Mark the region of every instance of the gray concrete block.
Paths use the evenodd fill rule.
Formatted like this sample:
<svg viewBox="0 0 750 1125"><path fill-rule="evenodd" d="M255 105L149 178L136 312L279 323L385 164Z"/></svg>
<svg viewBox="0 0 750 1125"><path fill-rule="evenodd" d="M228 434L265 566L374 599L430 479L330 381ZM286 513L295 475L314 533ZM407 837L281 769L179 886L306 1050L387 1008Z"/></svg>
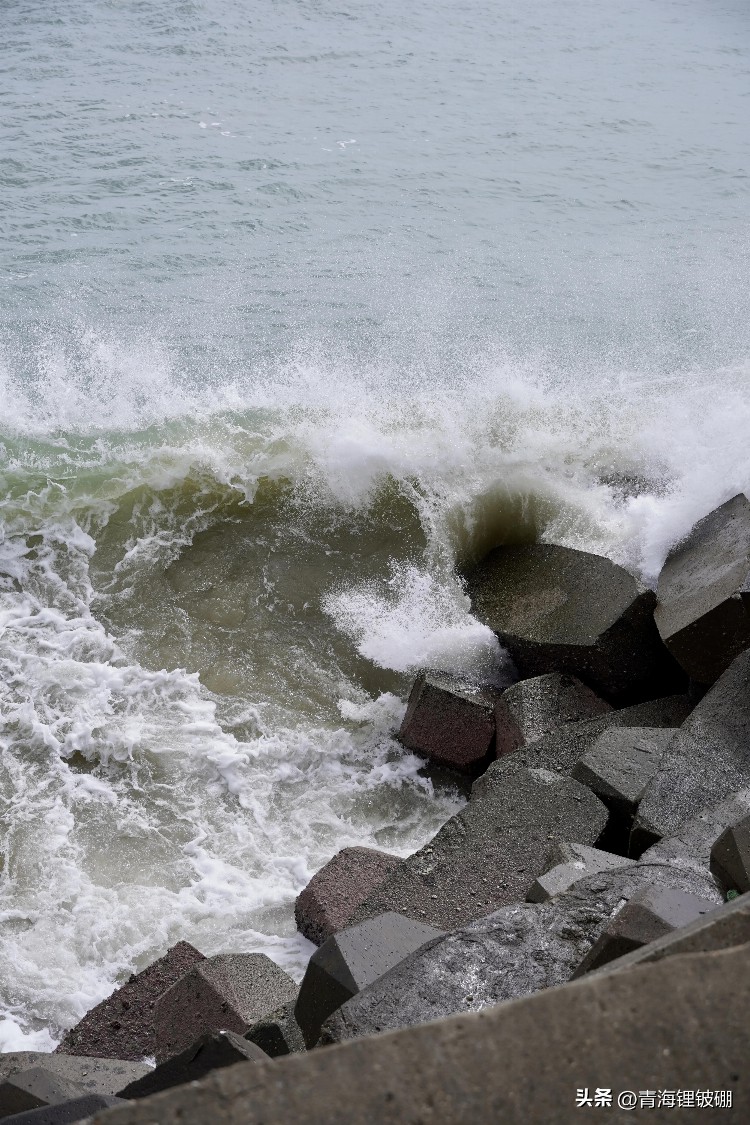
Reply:
<svg viewBox="0 0 750 1125"><path fill-rule="evenodd" d="M672 1125L690 1119L715 1124L750 1120L750 1080L746 1061L750 1052L750 958L747 947L671 958L624 972L593 976L522 1000L431 1024L252 1067L240 1066L217 1072L190 1088L181 1088L101 1117L93 1125L266 1125L304 1121L308 1125L372 1125L379 1122L528 1125L575 1122L588 1116ZM731 1108L711 1107L687 1111L665 1105L619 1115L615 1102L621 1090L726 1090L731 1098ZM613 1109L576 1108L576 1090L612 1089Z"/></svg>
<svg viewBox="0 0 750 1125"><path fill-rule="evenodd" d="M295 1008L295 1017L308 1047L314 1046L318 1039L321 1025L332 1012L361 989L372 983L403 959L426 943L442 937L442 933L432 927L394 913L386 913L342 931L328 939L311 958L301 985Z"/></svg>
<svg viewBox="0 0 750 1125"><path fill-rule="evenodd" d="M710 865L712 873L725 891L734 890L743 893L750 891L750 816L746 816L723 831L711 849Z"/></svg>
<svg viewBox="0 0 750 1125"><path fill-rule="evenodd" d="M612 711L612 707L574 676L552 673L522 680L504 691L495 709L496 743L496 756L500 757L536 740L568 723L581 722L607 714Z"/></svg>
<svg viewBox="0 0 750 1125"><path fill-rule="evenodd" d="M659 577L655 621L664 642L691 678L700 683L712 683L722 674L737 655L750 646L750 502L744 494L738 494L696 524L689 534L669 555Z"/></svg>
<svg viewBox="0 0 750 1125"><path fill-rule="evenodd" d="M425 847L403 860L353 914L357 922L392 910L448 931L473 918L481 917L504 904L523 900L533 879L545 871L551 845L568 839L594 845L607 824L607 809L592 792L573 780L544 770L518 769L502 779L485 799L473 799L446 823Z"/></svg>
<svg viewBox="0 0 750 1125"><path fill-rule="evenodd" d="M334 933L349 926L354 911L400 861L399 857L372 849L360 847L349 847L341 850L317 872L297 898L295 906L295 917L298 929L310 940L319 945Z"/></svg>
<svg viewBox="0 0 750 1125"><path fill-rule="evenodd" d="M89 1094L52 1106L42 1107L17 1114L5 1119L4 1125L72 1125L76 1122L90 1121L92 1115L114 1107L127 1105L127 1101L113 1096Z"/></svg>
<svg viewBox="0 0 750 1125"><path fill-rule="evenodd" d="M542 902L569 889L573 884L591 875L625 866L634 861L598 849L576 844L564 843L552 849L549 869L535 880L525 897L527 902Z"/></svg>
<svg viewBox="0 0 750 1125"><path fill-rule="evenodd" d="M291 1002L274 1011L252 1026L245 1034L245 1038L259 1047L267 1055L274 1058L302 1051L306 1049L303 1035L294 1015L295 1002Z"/></svg>
<svg viewBox="0 0 750 1125"><path fill-rule="evenodd" d="M485 773L473 783L472 796L482 796L498 782L507 769L530 768L542 768L568 774L588 751L604 731L622 728L643 727L673 729L679 727L690 714L691 706L687 696L671 696L610 712L596 719L568 724L540 738L491 764Z"/></svg>
<svg viewBox="0 0 750 1125"><path fill-rule="evenodd" d="M438 765L469 773L480 773L494 755L495 727L494 707L501 695L498 690L464 681L445 673L432 672L419 675L411 690L405 715L397 737L406 748Z"/></svg>
<svg viewBox="0 0 750 1125"><path fill-rule="evenodd" d="M155 1056L159 1064L189 1048L203 1035L211 1031L232 1031L240 1035L265 1015L296 997L297 987L292 979L264 954L221 954L203 960L159 998L154 1009Z"/></svg>
<svg viewBox="0 0 750 1125"><path fill-rule="evenodd" d="M632 896L614 915L602 929L595 943L572 975L572 979L579 977L676 930L716 909L716 903L675 889L654 885L645 887Z"/></svg>
<svg viewBox="0 0 750 1125"><path fill-rule="evenodd" d="M649 728L620 728L603 732L591 748L573 768L572 776L597 794L606 804L618 807L632 816L647 786L657 771L663 752L674 735L674 731Z"/></svg>
<svg viewBox="0 0 750 1125"><path fill-rule="evenodd" d="M76 1085L63 1079L40 1066L36 1066L13 1074L0 1083L0 1119L29 1110L56 1104L78 1096L82 1093Z"/></svg>
<svg viewBox="0 0 750 1125"><path fill-rule="evenodd" d="M150 1072L151 1067L143 1063L106 1058L102 1059L85 1056L62 1055L39 1052L14 1052L0 1055L0 1081L21 1071L39 1066L66 1082L70 1082L85 1093L113 1095L126 1084L137 1079Z"/></svg>
<svg viewBox="0 0 750 1125"><path fill-rule="evenodd" d="M737 657L703 698L665 749L657 773L647 787L640 803L633 827L631 853L636 855L662 837L673 835L681 823L693 817L709 802L716 803L750 785L750 649Z"/></svg>
<svg viewBox="0 0 750 1125"><path fill-rule="evenodd" d="M495 548L466 578L474 615L495 632L524 678L555 672L577 676L607 700L622 705L684 689L687 679L662 642L652 618L656 595L639 584L632 575L601 556L554 545L537 543L529 546Z"/></svg>
<svg viewBox="0 0 750 1125"><path fill-rule="evenodd" d="M153 1007L157 999L184 974L204 959L203 954L186 942L179 942L162 957L141 972L134 975L107 998L88 1012L78 1024L68 1032L56 1049L56 1054L104 1057L122 1060L140 1060L155 1053L153 1033Z"/></svg>
<svg viewBox="0 0 750 1125"><path fill-rule="evenodd" d="M162 1063L145 1076L127 1085L119 1092L119 1096L126 1099L138 1099L180 1085L197 1080L213 1070L246 1061L254 1062L267 1061L268 1057L258 1046L231 1032L212 1032L203 1036L186 1050Z"/></svg>

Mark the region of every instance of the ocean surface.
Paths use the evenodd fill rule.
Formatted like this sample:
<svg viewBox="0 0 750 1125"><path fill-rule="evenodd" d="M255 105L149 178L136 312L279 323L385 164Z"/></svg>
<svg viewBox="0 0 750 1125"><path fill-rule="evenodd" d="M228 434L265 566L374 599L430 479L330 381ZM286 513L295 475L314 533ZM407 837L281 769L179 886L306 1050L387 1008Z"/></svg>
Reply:
<svg viewBox="0 0 750 1125"><path fill-rule="evenodd" d="M312 874L343 845L362 844L406 854L423 844L464 798L393 740L415 669L433 665L500 682L509 670L493 635L471 616L458 571L495 544L542 538L606 554L653 584L667 550L710 508L750 485L750 7L745 0L413 0L412 4L321 1L0 0L0 1049L50 1049L87 1009L180 938L210 952L262 950L298 976L312 947L294 932L293 899Z"/></svg>

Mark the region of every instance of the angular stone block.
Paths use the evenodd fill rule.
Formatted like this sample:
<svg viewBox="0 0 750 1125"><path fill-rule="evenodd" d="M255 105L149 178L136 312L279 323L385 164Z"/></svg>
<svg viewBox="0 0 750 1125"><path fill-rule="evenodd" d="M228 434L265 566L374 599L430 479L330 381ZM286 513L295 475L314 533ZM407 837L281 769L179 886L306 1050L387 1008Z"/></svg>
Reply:
<svg viewBox="0 0 750 1125"><path fill-rule="evenodd" d="M655 620L665 644L692 679L703 684L713 683L739 653L750 646L750 502L744 494L738 494L696 524L688 535L669 555L659 576Z"/></svg>
<svg viewBox="0 0 750 1125"><path fill-rule="evenodd" d="M240 1035L269 1012L296 997L297 987L292 979L264 954L220 954L203 960L160 997L154 1008L155 1057L160 1063L189 1048L203 1035L211 1031L232 1031Z"/></svg>
<svg viewBox="0 0 750 1125"><path fill-rule="evenodd" d="M700 897L673 889L656 886L644 888L631 897L607 924L586 956L570 978L575 979L676 930L716 909L716 904Z"/></svg>
<svg viewBox="0 0 750 1125"><path fill-rule="evenodd" d="M36 1066L16 1073L6 1078L0 1085L0 1119L29 1110L52 1105L78 1097L82 1092L75 1084L65 1080L42 1067Z"/></svg>
<svg viewBox="0 0 750 1125"><path fill-rule="evenodd" d="M710 868L719 883L725 891L734 890L744 894L750 891L750 815L726 829L718 838L711 849Z"/></svg>
<svg viewBox="0 0 750 1125"><path fill-rule="evenodd" d="M76 1122L89 1120L93 1115L105 1110L128 1105L127 1101L113 1096L89 1094L81 1097L56 1104L26 1111L6 1119L6 1125L72 1125Z"/></svg>
<svg viewBox="0 0 750 1125"><path fill-rule="evenodd" d="M622 728L607 731L600 735L592 747L573 768L572 776L593 791L610 807L615 807L632 816L647 786L656 773L665 748L674 736L674 731L648 728Z"/></svg>
<svg viewBox="0 0 750 1125"><path fill-rule="evenodd" d="M187 942L179 942L161 958L131 978L107 998L88 1012L78 1024L68 1032L54 1053L110 1058L122 1060L139 1060L154 1055L153 1022L153 1007L158 997L205 957Z"/></svg>
<svg viewBox="0 0 750 1125"><path fill-rule="evenodd" d="M258 1046L231 1032L212 1032L203 1036L189 1048L158 1066L147 1075L125 1086L120 1092L121 1097L127 1099L142 1098L169 1088L197 1080L213 1070L245 1061L267 1061L268 1057Z"/></svg>
<svg viewBox="0 0 750 1125"><path fill-rule="evenodd" d="M420 675L414 683L409 698L406 713L397 736L405 747L439 765L467 773L481 772L493 755L495 732L494 706L501 694L497 690L465 682L447 674L430 672Z"/></svg>
<svg viewBox="0 0 750 1125"><path fill-rule="evenodd" d="M295 1003L291 1002L276 1010L254 1025L245 1034L245 1038L256 1045L270 1057L274 1058L306 1050L304 1038L294 1015Z"/></svg>
<svg viewBox="0 0 750 1125"><path fill-rule="evenodd" d="M688 680L662 642L652 618L656 595L639 584L633 576L603 557L563 547L540 543L528 546L497 548L466 578L474 615L496 633L523 678L553 672L575 675L609 701L620 705L679 691Z"/></svg>
<svg viewBox="0 0 750 1125"><path fill-rule="evenodd" d="M65 1082L72 1083L81 1091L94 1094L113 1095L126 1084L150 1073L151 1067L143 1063L85 1056L61 1055L39 1052L16 1052L0 1054L0 1081L22 1071L35 1067L42 1067Z"/></svg>
<svg viewBox="0 0 750 1125"><path fill-rule="evenodd" d="M385 913L330 937L311 958L301 985L295 1009L295 1017L308 1047L312 1047L317 1042L321 1026L325 1019L343 1003L426 943L443 936L441 931L394 913Z"/></svg>
<svg viewBox="0 0 750 1125"><path fill-rule="evenodd" d="M607 810L595 795L574 780L547 771L519 769L508 773L486 798L473 800L450 819L427 845L404 860L359 907L353 916L357 922L392 910L448 931L474 918L482 917L504 904L523 900L532 881L545 870L551 845L569 840L595 845L607 824Z"/></svg>
<svg viewBox="0 0 750 1125"><path fill-rule="evenodd" d="M527 902L542 902L569 889L574 884L591 875L628 865L632 861L617 855L587 846L565 842L553 848L549 857L549 869L535 880L525 897Z"/></svg>
<svg viewBox="0 0 750 1125"><path fill-rule="evenodd" d="M552 673L519 681L504 691L495 709L496 741L496 756L500 757L538 739L564 725L596 718L611 712L613 708L574 676Z"/></svg>
<svg viewBox="0 0 750 1125"><path fill-rule="evenodd" d="M105 1125L252 1125L303 1122L307 1125L373 1125L386 1122L464 1125L571 1125L584 1119L682 1125L686 1122L737 1123L750 1120L749 1054L750 958L746 947L674 958L612 975L592 975L574 983L484 1011L267 1064L219 1071L193 1086L172 1091L153 1103L136 1103L100 1120ZM692 1110L668 1107L617 1112L617 1093L646 1087L655 1090L723 1091L723 1102ZM587 1088L591 1097L599 1087L613 1092L613 1108L576 1108L576 1091Z"/></svg>
<svg viewBox="0 0 750 1125"><path fill-rule="evenodd" d="M636 855L659 839L676 833L680 824L694 816L707 804L716 803L750 785L750 649L738 656L698 704L664 751L657 773L647 787L638 808L631 839L631 854Z"/></svg>
<svg viewBox="0 0 750 1125"><path fill-rule="evenodd" d="M344 848L318 871L297 898L295 906L295 917L298 929L310 940L319 945L334 933L348 926L355 909L402 859L373 849L358 847Z"/></svg>
<svg viewBox="0 0 750 1125"><path fill-rule="evenodd" d="M472 798L482 796L501 782L505 771L521 767L546 769L568 774L604 731L622 728L643 727L663 728L673 730L681 725L690 714L691 706L687 696L670 696L608 713L598 718L565 725L507 755L492 763L484 774L475 781L472 788Z"/></svg>

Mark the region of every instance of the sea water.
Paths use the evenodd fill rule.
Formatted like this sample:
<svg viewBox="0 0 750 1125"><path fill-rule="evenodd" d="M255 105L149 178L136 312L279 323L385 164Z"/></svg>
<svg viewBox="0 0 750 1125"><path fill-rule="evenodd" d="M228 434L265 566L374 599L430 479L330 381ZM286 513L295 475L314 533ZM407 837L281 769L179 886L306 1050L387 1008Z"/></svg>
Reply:
<svg viewBox="0 0 750 1125"><path fill-rule="evenodd" d="M49 1049L87 1009L181 938L205 951L263 951L298 977L312 947L294 931L294 895L340 847L358 844L406 854L423 844L465 798L394 740L414 671L431 665L502 683L510 670L493 634L472 617L459 572L494 544L543 539L603 553L653 584L666 553L700 515L750 484L748 217L750 213L750 10L744 0L480 0L366 4L363 0L185 0L0 0L0 814L0 1049Z"/></svg>

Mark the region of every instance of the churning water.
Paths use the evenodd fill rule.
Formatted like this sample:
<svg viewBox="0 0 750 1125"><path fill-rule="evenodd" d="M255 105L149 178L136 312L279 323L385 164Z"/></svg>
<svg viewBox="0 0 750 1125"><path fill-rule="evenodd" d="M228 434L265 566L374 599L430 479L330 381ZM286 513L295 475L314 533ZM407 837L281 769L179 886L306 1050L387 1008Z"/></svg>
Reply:
<svg viewBox="0 0 750 1125"><path fill-rule="evenodd" d="M749 324L750 12L745 0L492 0L336 3L332 0L195 0L0 0L0 504L0 810L0 1049L46 1048L125 976L183 937L207 952L260 949L298 973L311 947L294 933L292 899L313 872L340 847L357 843L408 854L460 806L460 794L428 778L393 739L414 669L431 664L500 680L507 670L493 635L472 618L456 570L496 543L539 537L604 553L653 582L667 549L711 506L750 486Z"/></svg>

